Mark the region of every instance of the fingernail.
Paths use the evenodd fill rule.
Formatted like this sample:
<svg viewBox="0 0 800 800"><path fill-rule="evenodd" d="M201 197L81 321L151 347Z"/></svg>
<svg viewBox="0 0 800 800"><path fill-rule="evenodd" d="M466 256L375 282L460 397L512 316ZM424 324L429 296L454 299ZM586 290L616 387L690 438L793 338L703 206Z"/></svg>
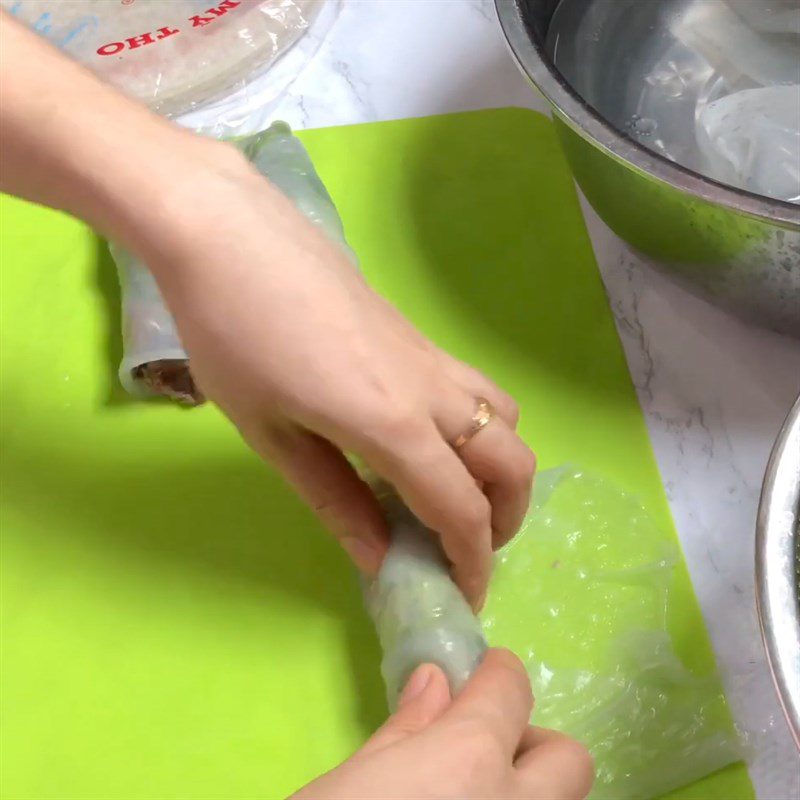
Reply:
<svg viewBox="0 0 800 800"><path fill-rule="evenodd" d="M378 571L380 564L379 553L374 547L363 540L355 537L346 537L340 540L341 545L351 558L359 569L369 575L373 575Z"/></svg>
<svg viewBox="0 0 800 800"><path fill-rule="evenodd" d="M424 664L415 670L403 690L398 701L398 708L414 700L422 694L430 682L433 672L430 665Z"/></svg>

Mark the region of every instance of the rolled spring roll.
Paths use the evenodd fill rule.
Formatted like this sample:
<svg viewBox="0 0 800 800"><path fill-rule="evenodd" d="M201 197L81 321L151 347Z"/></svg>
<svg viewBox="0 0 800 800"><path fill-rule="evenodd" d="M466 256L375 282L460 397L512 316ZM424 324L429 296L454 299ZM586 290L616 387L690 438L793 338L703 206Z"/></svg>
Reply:
<svg viewBox="0 0 800 800"><path fill-rule="evenodd" d="M329 238L344 248L351 259L355 262L355 256L346 241L342 222L334 203L318 174L305 148L285 122L275 122L265 132L231 140L260 173L292 201L308 220L323 230Z"/></svg>
<svg viewBox="0 0 800 800"><path fill-rule="evenodd" d="M174 321L148 268L132 254L112 243L110 250L117 266L122 298L123 355L119 370L121 385L134 396L162 395L189 405L200 404L204 399L191 375L189 358L181 343ZM285 123L277 122L265 131L251 136L230 140L251 162L259 172L296 204L299 210L314 224L322 228L330 238L345 249L355 263L355 257L347 245L339 215L306 150Z"/></svg>
<svg viewBox="0 0 800 800"><path fill-rule="evenodd" d="M479 664L487 648L481 625L461 592L450 577L449 566L433 533L426 529L395 496L384 500L384 507L390 527L391 541L388 553L376 578L365 589L366 606L374 622L383 652L381 671L385 682L389 707L393 711L404 686L414 669L424 663L435 663L446 673L452 694L458 693Z"/></svg>
<svg viewBox="0 0 800 800"><path fill-rule="evenodd" d="M203 403L203 398L190 373L187 354L182 345L173 319L164 302L156 282L148 268L135 256L111 243L109 248L117 267L122 299L122 334L123 354L119 369L120 382L129 393L136 396L159 395L168 397L188 405Z"/></svg>
<svg viewBox="0 0 800 800"><path fill-rule="evenodd" d="M425 528L392 492L378 486L390 524L392 541L378 577L365 588L366 604L376 627L383 650L382 669L390 707L394 708L401 690L413 670L422 663L435 663L445 671L453 693L458 692L479 663L487 646L479 622L450 576L449 567L434 535ZM129 391L165 394L190 403L201 397L191 378L187 356L182 347L172 319L147 268L121 249L111 248L119 269L123 293L125 353L121 368L122 383ZM346 251L355 265L356 259L346 241L340 216L307 153L286 123L275 123L265 132L231 141L266 178L292 200L301 212Z"/></svg>

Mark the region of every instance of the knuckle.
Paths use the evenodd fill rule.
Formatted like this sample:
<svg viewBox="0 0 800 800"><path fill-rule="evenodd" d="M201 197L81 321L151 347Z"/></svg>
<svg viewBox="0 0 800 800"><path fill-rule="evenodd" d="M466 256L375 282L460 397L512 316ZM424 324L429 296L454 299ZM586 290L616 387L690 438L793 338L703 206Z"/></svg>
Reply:
<svg viewBox="0 0 800 800"><path fill-rule="evenodd" d="M503 392L500 392L500 409L508 421L511 427L514 428L519 421L520 411L518 403L510 396Z"/></svg>
<svg viewBox="0 0 800 800"><path fill-rule="evenodd" d="M467 538L473 539L479 534L490 529L491 517L491 507L488 501L482 493L476 491L473 496L463 502L459 509L459 520L463 535Z"/></svg>
<svg viewBox="0 0 800 800"><path fill-rule="evenodd" d="M512 463L511 468L514 485L521 489L526 489L531 485L536 471L537 463L535 454L526 446L522 445L519 450Z"/></svg>
<svg viewBox="0 0 800 800"><path fill-rule="evenodd" d="M399 715L391 721L391 732L400 737L406 737L417 733L425 727L426 720L418 714L413 715L412 714L401 716Z"/></svg>
<svg viewBox="0 0 800 800"><path fill-rule="evenodd" d="M526 452L522 459L521 471L525 485L528 485L532 482L536 472L537 466L537 459L535 453L529 449L526 448Z"/></svg>
<svg viewBox="0 0 800 800"><path fill-rule="evenodd" d="M484 775L504 762L504 752L501 742L495 737L486 732L477 720L466 724L462 733L461 746L462 766L475 771L479 775Z"/></svg>
<svg viewBox="0 0 800 800"><path fill-rule="evenodd" d="M424 417L408 408L396 407L382 407L372 412L368 411L362 415L359 426L366 443L378 450L395 452L400 444L405 445L418 439L422 433Z"/></svg>
<svg viewBox="0 0 800 800"><path fill-rule="evenodd" d="M595 774L595 766L593 757L585 745L565 734L552 730L548 730L548 747L553 751L558 751L560 763L566 765L572 775L577 778L576 783L581 785L580 797L585 797L591 788Z"/></svg>
<svg viewBox="0 0 800 800"><path fill-rule="evenodd" d="M529 710L532 709L534 702L534 697L529 677L521 668L514 667L508 669L508 674L507 681L509 686L520 699L520 703L525 705Z"/></svg>
<svg viewBox="0 0 800 800"><path fill-rule="evenodd" d="M506 648L497 648L491 650L487 659L492 669L498 672L498 681L511 693L517 696L532 707L534 698L529 677L524 664L516 654Z"/></svg>
<svg viewBox="0 0 800 800"><path fill-rule="evenodd" d="M520 658L510 649L502 647L492 648L490 657L493 663L500 667L516 673L521 676L527 677L527 675L524 664Z"/></svg>

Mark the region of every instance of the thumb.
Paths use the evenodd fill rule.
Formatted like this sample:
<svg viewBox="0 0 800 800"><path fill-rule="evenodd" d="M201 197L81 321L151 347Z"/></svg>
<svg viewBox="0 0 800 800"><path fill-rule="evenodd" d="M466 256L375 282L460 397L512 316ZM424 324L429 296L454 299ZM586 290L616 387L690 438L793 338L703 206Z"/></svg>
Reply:
<svg viewBox="0 0 800 800"><path fill-rule="evenodd" d="M439 667L432 664L423 664L414 671L400 697L397 710L387 721L367 742L362 748L361 753L369 753L384 749L400 741L425 729L438 719L451 703L451 697L447 677Z"/></svg>

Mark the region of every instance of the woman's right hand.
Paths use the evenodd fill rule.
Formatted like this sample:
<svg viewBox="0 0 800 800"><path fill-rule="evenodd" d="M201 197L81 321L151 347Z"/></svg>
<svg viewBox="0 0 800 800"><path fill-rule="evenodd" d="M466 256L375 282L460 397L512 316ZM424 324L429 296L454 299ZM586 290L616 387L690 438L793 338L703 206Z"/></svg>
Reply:
<svg viewBox="0 0 800 800"><path fill-rule="evenodd" d="M478 670L455 700L451 701L446 678L439 668L424 664L412 676L403 693L398 710L353 757L293 795L292 800L521 800L584 800L593 782L592 760L583 746L556 732L528 725L533 702L528 678L520 661L508 651L490 650Z"/></svg>
<svg viewBox="0 0 800 800"><path fill-rule="evenodd" d="M376 571L388 546L385 526L378 502L344 457L354 453L397 489L413 512L439 536L459 585L476 608L482 604L492 566L491 551L515 534L527 509L535 463L533 454L515 432L517 412L514 402L480 373L442 352L367 285L347 257L231 147L196 136L160 118L112 89L3 14L1 36L0 189L71 212L136 254L151 268L174 315L201 389L225 411L251 446L282 472L366 573ZM496 409L497 416L462 448L452 446L471 425L478 396L488 399Z"/></svg>
<svg viewBox="0 0 800 800"><path fill-rule="evenodd" d="M440 350L369 286L338 245L309 223L282 194L248 166L232 160L229 146L211 144L205 161L166 194L163 209L165 221L143 246L175 318L200 388L223 409L253 448L278 469L335 534L359 566L369 574L378 570L387 546L385 523L376 499L344 455L355 454L395 487L416 516L439 536L457 582L476 608L482 604L491 571L492 550L514 536L527 510L536 459L516 433L517 411L514 402L485 377ZM470 428L478 397L487 398L498 412L488 425L457 450L451 445Z"/></svg>

